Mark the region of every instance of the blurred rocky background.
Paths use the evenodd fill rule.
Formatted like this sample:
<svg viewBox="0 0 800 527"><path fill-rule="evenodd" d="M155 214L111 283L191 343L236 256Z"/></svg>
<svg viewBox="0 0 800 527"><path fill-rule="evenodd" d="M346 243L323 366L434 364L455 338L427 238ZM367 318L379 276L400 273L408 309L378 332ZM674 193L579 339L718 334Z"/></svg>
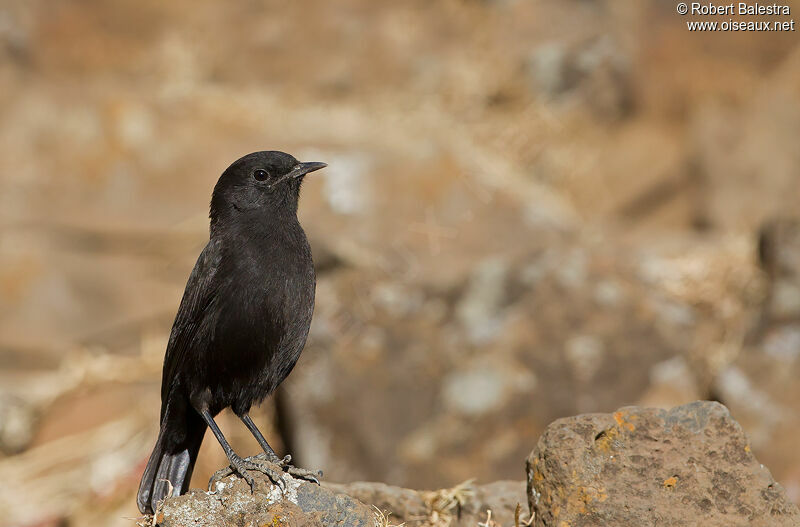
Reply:
<svg viewBox="0 0 800 527"><path fill-rule="evenodd" d="M795 33L688 33L672 2L607 0L249 1L235 3L2 0L0 4L0 481L0 526L132 525L135 488L156 434L160 369L167 336L189 271L207 238L207 206L214 181L230 161L253 150L278 149L331 165L305 182L300 213L319 267L316 314L306 352L291 377L256 418L274 443L304 465L324 469L327 481L373 480L411 488L451 487L472 477L479 483L524 478L523 461L551 420L633 404L666 408L702 398L722 401L747 432L753 450L796 503L800 496L800 230L797 207L800 196L800 44ZM193 483L200 488L225 459L216 443L205 442ZM221 427L243 454L258 450L244 428L224 415Z"/></svg>

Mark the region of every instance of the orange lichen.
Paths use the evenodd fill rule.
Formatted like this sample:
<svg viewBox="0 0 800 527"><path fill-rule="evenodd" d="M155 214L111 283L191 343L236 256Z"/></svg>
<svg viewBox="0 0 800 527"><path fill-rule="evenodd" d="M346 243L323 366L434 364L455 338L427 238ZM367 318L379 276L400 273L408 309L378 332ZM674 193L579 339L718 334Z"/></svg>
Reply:
<svg viewBox="0 0 800 527"><path fill-rule="evenodd" d="M577 508L581 514L586 514L589 512L588 508L593 501L602 502L607 501L608 495L603 491L606 489L597 489L589 487L584 487L582 486L577 488L575 492L570 496L573 508Z"/></svg>
<svg viewBox="0 0 800 527"><path fill-rule="evenodd" d="M635 430L635 426L630 422L625 420L625 417L627 417L626 412L618 411L613 414L614 419L619 427L626 429L631 432ZM635 418L632 415L631 420Z"/></svg>
<svg viewBox="0 0 800 527"><path fill-rule="evenodd" d="M664 480L663 485L666 488L672 488L676 486L678 479L675 475Z"/></svg>

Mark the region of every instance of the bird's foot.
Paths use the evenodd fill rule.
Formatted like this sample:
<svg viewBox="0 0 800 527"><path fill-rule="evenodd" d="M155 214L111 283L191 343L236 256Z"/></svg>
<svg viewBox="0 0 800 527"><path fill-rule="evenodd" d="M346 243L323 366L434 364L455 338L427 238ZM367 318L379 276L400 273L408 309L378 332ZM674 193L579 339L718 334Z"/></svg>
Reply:
<svg viewBox="0 0 800 527"><path fill-rule="evenodd" d="M280 488L282 492L286 492L286 483L282 476L284 472L296 479L302 479L319 485L323 474L321 470L312 470L296 467L291 464L292 457L288 454L282 458L265 453L261 453L244 459L237 457L231 461L230 465L214 473L209 481L209 490L215 488L217 482L233 474L237 474L247 482L252 492L255 483L248 471L257 471L268 476L271 481Z"/></svg>
<svg viewBox="0 0 800 527"><path fill-rule="evenodd" d="M296 467L291 464L292 459L291 455L288 454L281 459L274 455L273 463L279 466L287 473L296 479L300 479L312 482L320 486L320 480L323 475L321 470L312 470ZM256 457L264 456L264 458L270 458L269 454L260 454Z"/></svg>
<svg viewBox="0 0 800 527"><path fill-rule="evenodd" d="M248 471L256 471L266 475L272 482L280 488L283 494L286 490L286 483L283 479L282 474L283 465L270 461L265 455L260 454L243 459L237 456L230 459L230 465L214 473L209 482L209 489L213 489L218 481L233 474L236 474L243 478L249 485L252 493L254 489L255 481Z"/></svg>

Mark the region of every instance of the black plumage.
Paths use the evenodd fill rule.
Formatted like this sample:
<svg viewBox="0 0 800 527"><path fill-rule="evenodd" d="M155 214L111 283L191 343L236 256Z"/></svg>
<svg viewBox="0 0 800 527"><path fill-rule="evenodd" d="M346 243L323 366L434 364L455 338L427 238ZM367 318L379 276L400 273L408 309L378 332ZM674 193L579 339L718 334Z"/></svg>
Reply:
<svg viewBox="0 0 800 527"><path fill-rule="evenodd" d="M251 407L270 395L292 370L304 347L314 308L315 276L310 246L296 216L301 183L305 174L324 167L325 163L301 163L287 153L272 151L251 153L234 162L221 176L213 192L210 210L210 238L190 275L168 342L162 375L160 432L140 485L136 503L142 513L152 513L161 498L186 492L206 426L211 428L227 455L233 470L253 485L248 469L266 472L276 483L283 484L278 471L285 470L297 477L316 480L313 473L288 465L289 458L279 459L247 414ZM255 436L265 453L259 463L235 455L212 418L229 406Z"/></svg>

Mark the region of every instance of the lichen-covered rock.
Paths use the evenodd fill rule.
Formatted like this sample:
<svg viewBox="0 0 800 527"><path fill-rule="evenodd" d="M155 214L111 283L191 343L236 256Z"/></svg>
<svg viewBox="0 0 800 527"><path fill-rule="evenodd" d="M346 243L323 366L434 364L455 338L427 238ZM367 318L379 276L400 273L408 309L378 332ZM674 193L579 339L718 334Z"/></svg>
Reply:
<svg viewBox="0 0 800 527"><path fill-rule="evenodd" d="M696 402L668 410L628 407L611 414L589 414L557 420L548 427L528 459L527 467L529 504L535 515L535 527L547 527L692 525L713 526L794 526L800 524L800 510L787 500L781 486L775 482L767 469L756 460L741 428L723 405L713 402Z"/></svg>
<svg viewBox="0 0 800 527"><path fill-rule="evenodd" d="M252 493L244 479L231 475L217 483L213 491L207 492L195 489L182 496L166 499L158 511L156 519L159 527L184 527L206 525L218 527L267 526L277 525L296 527L324 527L331 526L372 527L376 525L377 519L374 509L345 494L285 475L286 489L285 494L265 476L251 471L257 485Z"/></svg>

